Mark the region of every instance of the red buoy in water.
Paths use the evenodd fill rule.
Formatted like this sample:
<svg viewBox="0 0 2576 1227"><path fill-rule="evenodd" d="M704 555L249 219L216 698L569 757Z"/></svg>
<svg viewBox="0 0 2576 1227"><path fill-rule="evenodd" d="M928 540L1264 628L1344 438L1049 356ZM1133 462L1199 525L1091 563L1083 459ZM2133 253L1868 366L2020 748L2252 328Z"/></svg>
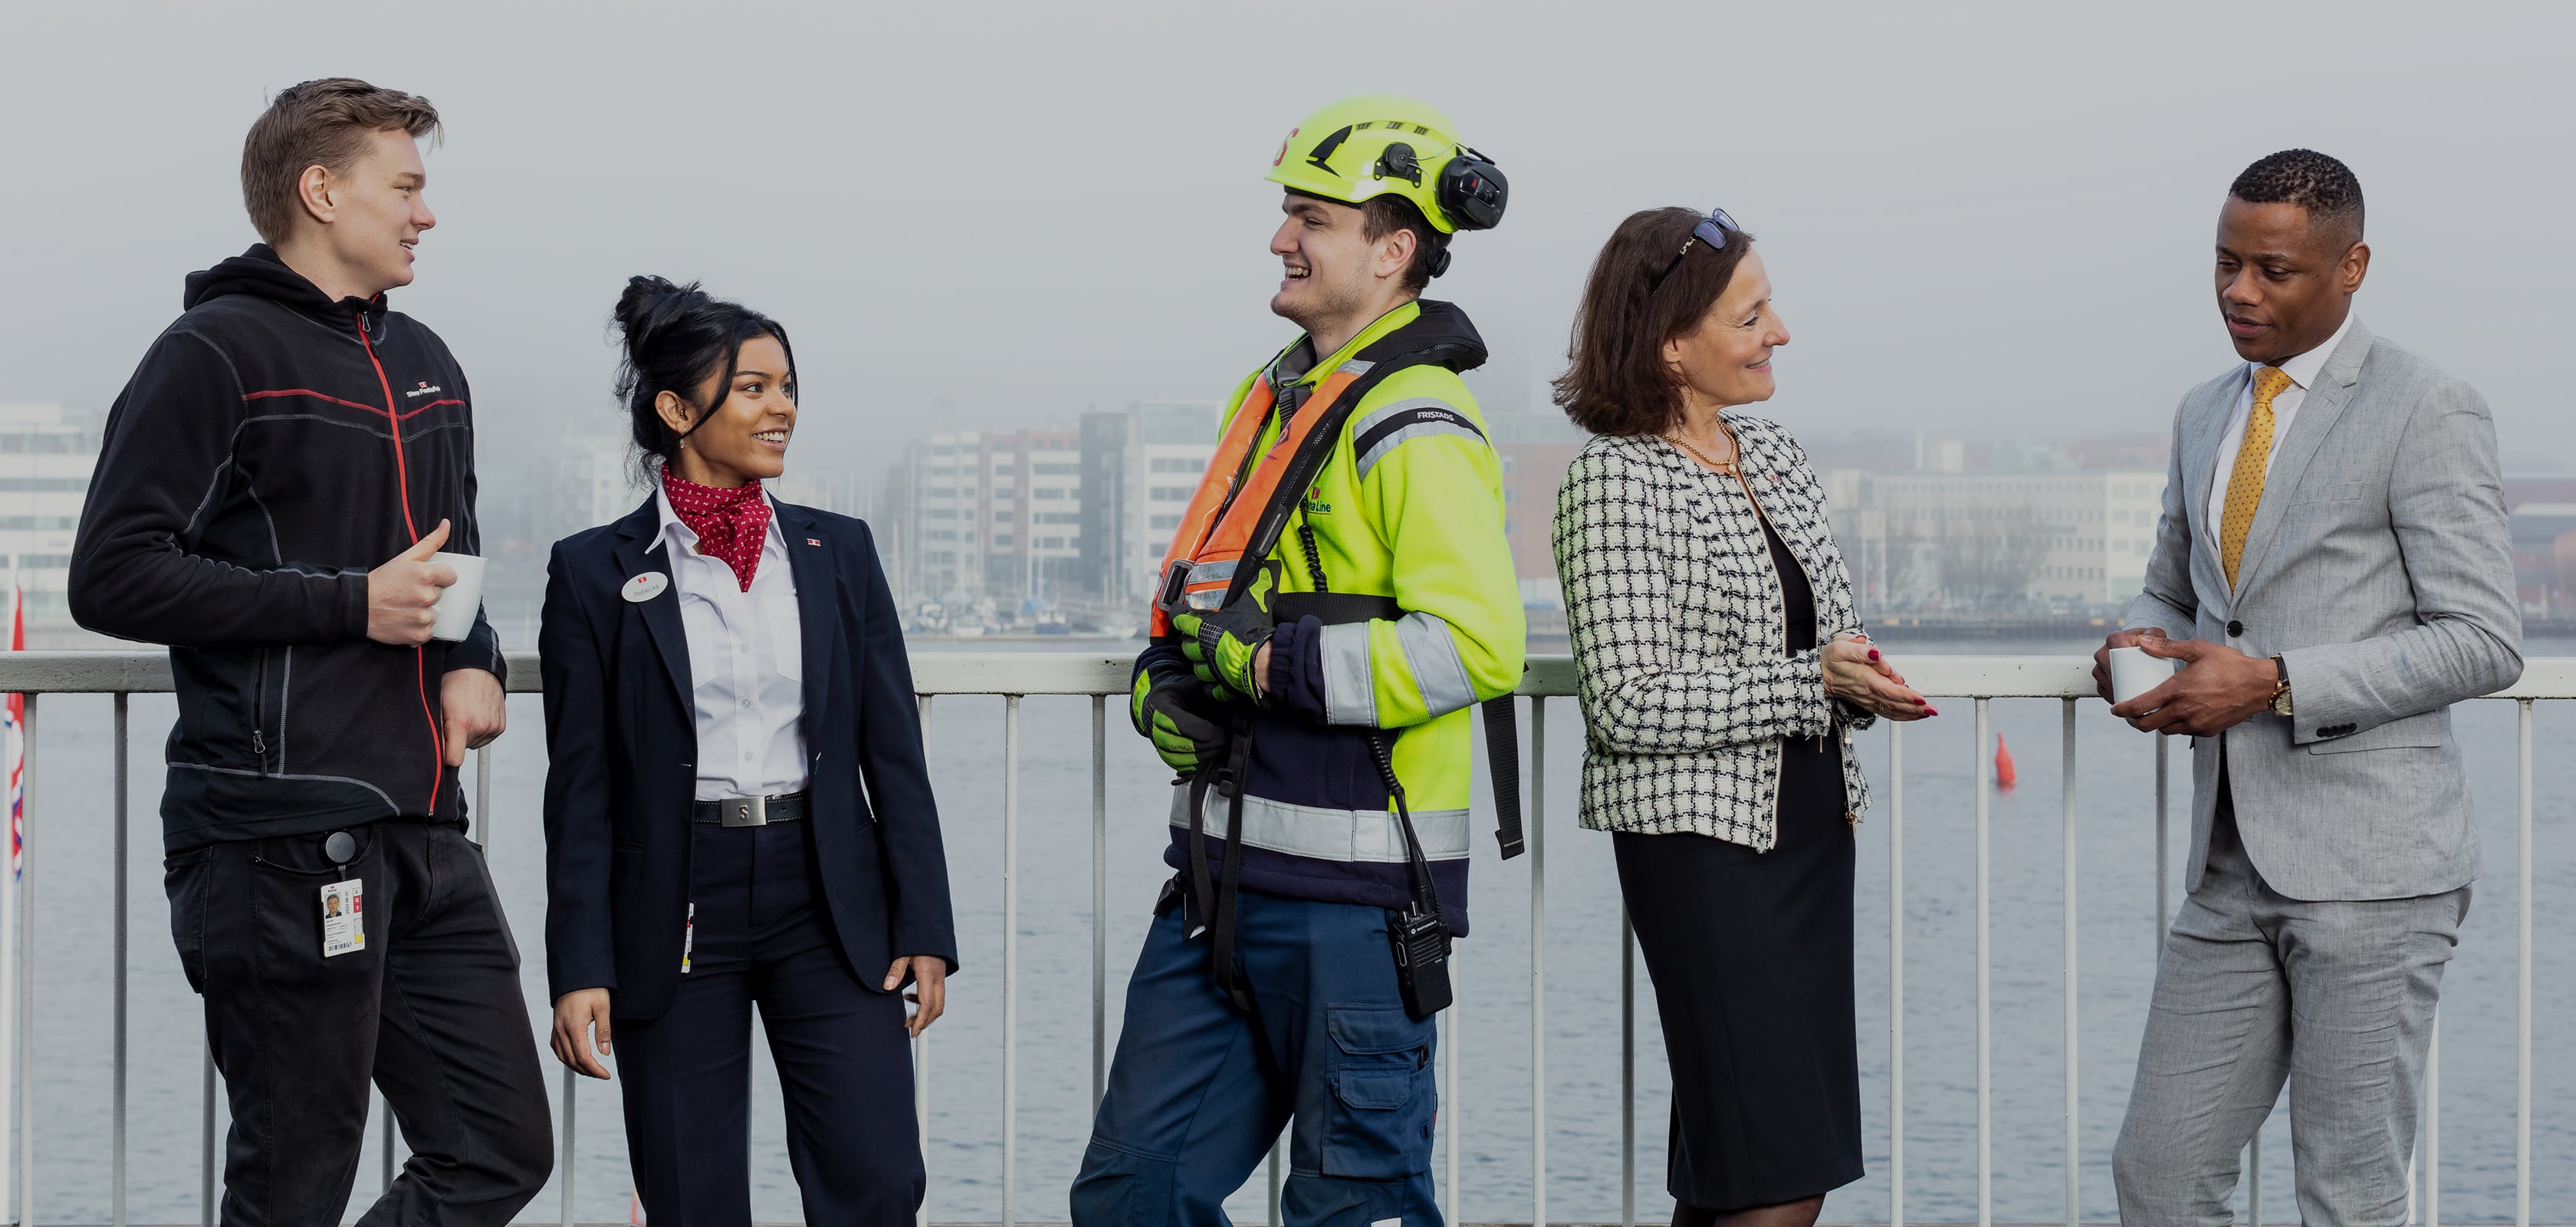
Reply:
<svg viewBox="0 0 2576 1227"><path fill-rule="evenodd" d="M1996 737L1997 745L1994 762L1994 775L1997 788L2002 791L2010 791L2016 786L2017 774L2014 761L1999 732Z"/></svg>

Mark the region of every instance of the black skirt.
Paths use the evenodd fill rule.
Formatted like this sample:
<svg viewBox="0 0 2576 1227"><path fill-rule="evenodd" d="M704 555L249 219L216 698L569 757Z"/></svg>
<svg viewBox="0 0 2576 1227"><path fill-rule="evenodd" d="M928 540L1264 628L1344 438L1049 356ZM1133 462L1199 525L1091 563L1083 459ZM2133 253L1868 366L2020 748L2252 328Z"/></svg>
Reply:
<svg viewBox="0 0 2576 1227"><path fill-rule="evenodd" d="M1853 966L1855 839L1848 818L1840 737L1829 735L1784 743L1775 848L1767 853L1702 835L1613 832L1621 888L1656 992L1673 1081L1667 1188L1677 1201L1697 1209L1731 1211L1810 1198L1863 1176ZM1787 647L1800 652L1816 644L1812 594L1790 551L1764 523L1787 601Z"/></svg>
<svg viewBox="0 0 2576 1227"><path fill-rule="evenodd" d="M1728 1211L1812 1197L1863 1176L1853 969L1854 842L1842 802L1839 744L1829 736L1821 753L1813 741L1791 743L1784 774L1777 847L1766 853L1698 834L1613 833L1616 862L1639 946L1655 987L1673 1081L1667 1188L1675 1199L1694 1208Z"/></svg>

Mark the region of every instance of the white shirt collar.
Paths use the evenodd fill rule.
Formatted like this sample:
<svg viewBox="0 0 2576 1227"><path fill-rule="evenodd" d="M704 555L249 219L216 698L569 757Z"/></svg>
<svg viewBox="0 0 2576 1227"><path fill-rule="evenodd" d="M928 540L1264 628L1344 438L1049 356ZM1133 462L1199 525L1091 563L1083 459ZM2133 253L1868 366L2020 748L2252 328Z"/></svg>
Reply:
<svg viewBox="0 0 2576 1227"><path fill-rule="evenodd" d="M2353 325L2355 315L2348 311L2346 318L2336 331L2322 344L2279 364L2279 368L2303 391L2309 389L2325 364L2341 343ZM2249 382L2265 364L2257 362L2248 362Z"/></svg>

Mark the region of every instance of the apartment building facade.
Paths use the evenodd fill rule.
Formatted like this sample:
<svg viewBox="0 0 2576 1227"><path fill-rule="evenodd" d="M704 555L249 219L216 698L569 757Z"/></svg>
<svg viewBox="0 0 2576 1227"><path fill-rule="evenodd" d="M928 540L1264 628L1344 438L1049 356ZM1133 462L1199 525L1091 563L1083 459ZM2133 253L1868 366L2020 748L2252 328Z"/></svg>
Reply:
<svg viewBox="0 0 2576 1227"><path fill-rule="evenodd" d="M31 643L76 633L65 598L72 545L98 452L97 415L55 404L0 404L0 551L14 567L25 598L25 609Z"/></svg>
<svg viewBox="0 0 2576 1227"><path fill-rule="evenodd" d="M1972 608L2022 600L2053 606L2121 606L2139 592L2152 547L2166 476L2162 470L2131 469L2098 471L1873 473L1840 469L1823 474L1833 525L1864 610Z"/></svg>

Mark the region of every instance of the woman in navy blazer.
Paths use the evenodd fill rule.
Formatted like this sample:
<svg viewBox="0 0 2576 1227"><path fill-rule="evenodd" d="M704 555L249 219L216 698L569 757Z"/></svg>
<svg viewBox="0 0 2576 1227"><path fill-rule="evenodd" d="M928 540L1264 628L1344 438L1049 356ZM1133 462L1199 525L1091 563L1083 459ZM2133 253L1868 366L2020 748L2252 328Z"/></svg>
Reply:
<svg viewBox="0 0 2576 1227"><path fill-rule="evenodd" d="M749 1025L757 1005L784 1088L790 1156L809 1223L910 1224L924 1187L907 1040L937 1019L956 956L947 874L904 643L886 579L863 521L769 500L759 480L779 475L796 418L794 362L783 327L753 311L656 278L635 277L616 308L628 352L619 387L657 489L633 514L555 545L540 637L549 744L547 945L558 1059L591 1077L610 1077L598 1057L616 1054L636 1190L648 1217L665 1224L748 1225Z"/></svg>

